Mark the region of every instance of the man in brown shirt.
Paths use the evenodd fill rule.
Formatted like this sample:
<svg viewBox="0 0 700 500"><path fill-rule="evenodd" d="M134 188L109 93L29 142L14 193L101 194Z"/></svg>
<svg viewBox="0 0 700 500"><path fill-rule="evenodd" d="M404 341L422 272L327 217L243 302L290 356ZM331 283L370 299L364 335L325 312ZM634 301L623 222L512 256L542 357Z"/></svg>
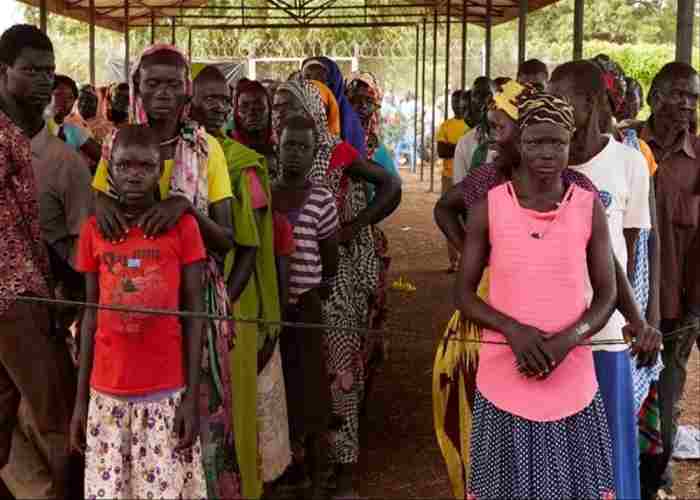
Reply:
<svg viewBox="0 0 700 500"><path fill-rule="evenodd" d="M69 280L74 244L83 221L92 212L93 200L88 167L79 155L49 133L43 118L43 110L49 102L54 73L54 55L50 40L33 26L19 25L3 33L0 44L0 104L9 119L0 127L8 134L14 132L13 140L2 141L12 155L23 151L20 141L26 146L26 174L31 183L27 185L26 196L32 195L36 212L30 220L37 227L32 239L36 245L42 240L47 244L52 274L45 291L32 284L34 274L22 275L25 266L21 262L2 270L0 282L17 284L8 294L53 295L55 285L60 281L63 289L80 289L82 285L79 280ZM0 476L16 498L76 498L80 495L69 489L67 432L74 400L75 375L64 336L65 325L57 324L57 313L45 305L17 302L7 313L0 315L0 422ZM25 217L21 215L4 222L0 246L10 240L9 258L22 257L21 247L13 246L12 223L20 225ZM3 205L0 214L11 216L10 208ZM16 311L20 311L28 317L25 321ZM49 257L44 250L48 270Z"/></svg>
<svg viewBox="0 0 700 500"><path fill-rule="evenodd" d="M677 422L687 374L686 367L691 350L698 337L700 312L700 139L691 132L695 120L700 94L700 79L696 71L689 65L677 62L668 64L654 77L648 101L652 109L652 115L641 131L641 136L651 147L659 167L655 176L655 187L661 263L660 290L661 328L665 334L683 327L689 328L678 335L664 339L663 361L665 366L658 387L664 453L655 456L643 455L641 463L642 499L654 498L660 486L670 487L671 477L663 478L671 456L677 428Z"/></svg>

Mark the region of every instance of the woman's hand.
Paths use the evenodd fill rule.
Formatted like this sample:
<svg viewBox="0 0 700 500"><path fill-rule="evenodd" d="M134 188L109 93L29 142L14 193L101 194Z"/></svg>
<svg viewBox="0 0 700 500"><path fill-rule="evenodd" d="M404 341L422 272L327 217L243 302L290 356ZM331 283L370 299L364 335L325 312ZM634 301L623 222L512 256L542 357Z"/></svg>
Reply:
<svg viewBox="0 0 700 500"><path fill-rule="evenodd" d="M548 356L552 363L549 373L545 374L542 378L546 378L556 367L560 365L569 353L576 345L574 338L572 336L565 333L561 333L549 337L545 339L544 345L547 352Z"/></svg>
<svg viewBox="0 0 700 500"><path fill-rule="evenodd" d="M118 201L101 193L97 196L95 209L96 219L99 231L104 238L110 242L117 243L124 240L129 230L129 226L127 220L122 211Z"/></svg>
<svg viewBox="0 0 700 500"><path fill-rule="evenodd" d="M632 339L631 354L637 357L637 362L639 367L649 367L655 364L659 352L662 348L662 342L663 338L661 332L646 322L642 322L635 324L627 324L623 329L623 334L626 339Z"/></svg>
<svg viewBox="0 0 700 500"><path fill-rule="evenodd" d="M76 401L76 402L69 428L69 439L70 451L75 453L84 454L86 445L86 431L87 427L88 405L86 402L82 402Z"/></svg>
<svg viewBox="0 0 700 500"><path fill-rule="evenodd" d="M143 214L139 219L138 224L143 230L147 237L152 238L169 230L175 226L183 214L190 210L191 204L189 200L181 196L173 196L156 204Z"/></svg>
<svg viewBox="0 0 700 500"><path fill-rule="evenodd" d="M175 448L175 451L183 451L192 447L199 433L199 415L197 403L197 397L188 389L180 403L177 409L174 424L174 433L179 438L179 442Z"/></svg>
<svg viewBox="0 0 700 500"><path fill-rule="evenodd" d="M545 345L545 340L544 333L538 329L527 325L518 325L514 330L506 335L507 340L516 358L516 367L525 377L539 377L547 375L554 368L554 363Z"/></svg>

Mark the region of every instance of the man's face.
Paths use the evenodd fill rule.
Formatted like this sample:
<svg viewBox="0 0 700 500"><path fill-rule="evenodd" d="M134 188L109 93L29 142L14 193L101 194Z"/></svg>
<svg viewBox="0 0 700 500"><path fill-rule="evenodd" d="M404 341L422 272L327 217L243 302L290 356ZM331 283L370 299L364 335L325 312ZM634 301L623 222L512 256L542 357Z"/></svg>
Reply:
<svg viewBox="0 0 700 500"><path fill-rule="evenodd" d="M145 111L149 118L160 121L167 120L174 116L179 116L186 102L185 67L180 67L168 64L152 64L140 68L140 74L139 91Z"/></svg>
<svg viewBox="0 0 700 500"><path fill-rule="evenodd" d="M551 81L548 87L548 91L560 98L568 100L574 108L574 114L576 129L584 129L588 124L589 118L593 109L593 104L594 100L590 93L576 84L572 78L563 78L557 81Z"/></svg>
<svg viewBox="0 0 700 500"><path fill-rule="evenodd" d="M91 89L83 89L80 94L78 100L78 109L80 114L85 120L89 120L95 117L97 113L98 101L97 97Z"/></svg>
<svg viewBox="0 0 700 500"><path fill-rule="evenodd" d="M129 88L126 84L122 86L118 86L113 95L112 96L112 110L121 113L128 113L130 95L129 97Z"/></svg>
<svg viewBox="0 0 700 500"><path fill-rule="evenodd" d="M483 116L489 101L493 95L494 88L492 83L488 80L484 79L480 79L475 84L472 90L471 97L471 104L470 104L472 111L479 117Z"/></svg>
<svg viewBox="0 0 700 500"><path fill-rule="evenodd" d="M224 125L230 109L230 103L229 88L224 81L198 81L195 85L192 106L193 118L202 125L211 134L218 133Z"/></svg>
<svg viewBox="0 0 700 500"><path fill-rule="evenodd" d="M315 80L327 85L328 73L326 66L319 62L315 63L307 64L303 69L303 75L304 79L309 80Z"/></svg>
<svg viewBox="0 0 700 500"><path fill-rule="evenodd" d="M0 65L0 78L8 94L24 107L36 114L41 114L51 101L55 74L55 61L53 52L27 48L23 48L12 66Z"/></svg>
<svg viewBox="0 0 700 500"><path fill-rule="evenodd" d="M243 92L238 96L237 111L238 116L245 131L255 133L264 131L268 127L270 116L270 111L268 103L267 96L259 92Z"/></svg>
<svg viewBox="0 0 700 500"><path fill-rule="evenodd" d="M283 174L286 178L291 179L305 178L312 165L314 157L314 138L312 129L302 130L296 130L287 128L283 130L280 140L279 153Z"/></svg>
<svg viewBox="0 0 700 500"><path fill-rule="evenodd" d="M690 130L691 125L695 119L698 107L698 102L700 95L700 77L694 75L688 78L683 77L673 78L663 85L656 91L651 100L652 111L654 116L667 122L671 123L680 130Z"/></svg>
<svg viewBox="0 0 700 500"><path fill-rule="evenodd" d="M459 92L452 95L451 100L451 104L455 117L462 118L465 116L465 113L469 105L469 103L466 97L465 92Z"/></svg>
<svg viewBox="0 0 700 500"><path fill-rule="evenodd" d="M519 74L517 78L518 83L522 85L531 84L540 91L544 91L547 84L547 73L526 73L524 74Z"/></svg>

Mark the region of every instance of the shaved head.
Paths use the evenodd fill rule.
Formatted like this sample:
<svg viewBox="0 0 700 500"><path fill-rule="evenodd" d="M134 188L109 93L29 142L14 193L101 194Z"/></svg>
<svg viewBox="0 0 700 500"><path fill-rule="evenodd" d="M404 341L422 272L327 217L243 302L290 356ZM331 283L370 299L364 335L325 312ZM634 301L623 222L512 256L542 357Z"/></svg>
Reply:
<svg viewBox="0 0 700 500"><path fill-rule="evenodd" d="M227 80L221 71L216 66L210 65L203 68L196 77L193 82L196 90L196 88L199 84L206 83L222 83L227 84Z"/></svg>
<svg viewBox="0 0 700 500"><path fill-rule="evenodd" d="M606 94L606 90L602 71L597 65L585 60L567 62L559 66L554 70L551 76L551 82L559 82L565 80L571 80L579 89L589 93L591 95L600 96Z"/></svg>

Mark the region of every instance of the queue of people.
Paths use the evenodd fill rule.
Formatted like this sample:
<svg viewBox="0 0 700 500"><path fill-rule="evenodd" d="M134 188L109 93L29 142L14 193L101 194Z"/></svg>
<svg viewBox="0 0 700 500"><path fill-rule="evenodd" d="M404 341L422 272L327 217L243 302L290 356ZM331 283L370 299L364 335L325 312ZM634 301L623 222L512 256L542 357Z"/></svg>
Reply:
<svg viewBox="0 0 700 500"><path fill-rule="evenodd" d="M700 329L698 305L699 268L695 263L698 250L698 156L697 117L700 82L697 71L685 63L667 63L654 78L646 103L652 108L649 120L636 119L644 102L640 84L626 77L621 67L604 54L592 59L561 64L551 74L539 60L523 63L515 80L476 79L471 95L488 94L476 125L482 136L467 132L450 151L445 144L440 155L447 160L454 152L453 172L464 171L464 179L445 191L434 210L435 220L452 248L461 249L456 289L457 310L437 350L433 376L436 435L447 465L453 491L458 498L657 498L658 492L673 487L670 466L690 352Z"/></svg>
<svg viewBox="0 0 700 500"><path fill-rule="evenodd" d="M256 498L272 496L277 488L294 488L316 499L325 496L354 497L353 470L360 457L359 425L375 369L384 356L384 339L361 334L362 329L381 330L386 314L387 239L377 225L397 208L401 197L400 178L390 162L373 159L381 145L377 113L382 91L371 73L353 74L347 83L334 60L311 58L293 79L270 86L244 79L233 90L217 67L207 66L192 74L188 58L174 46L157 44L143 51L128 82L97 90L56 74L52 41L32 25L15 25L0 36L1 211L6 233L2 243L0 378L0 477L16 498ZM53 306L47 300L76 300L79 307ZM73 362L69 345L73 330L77 339Z"/></svg>

